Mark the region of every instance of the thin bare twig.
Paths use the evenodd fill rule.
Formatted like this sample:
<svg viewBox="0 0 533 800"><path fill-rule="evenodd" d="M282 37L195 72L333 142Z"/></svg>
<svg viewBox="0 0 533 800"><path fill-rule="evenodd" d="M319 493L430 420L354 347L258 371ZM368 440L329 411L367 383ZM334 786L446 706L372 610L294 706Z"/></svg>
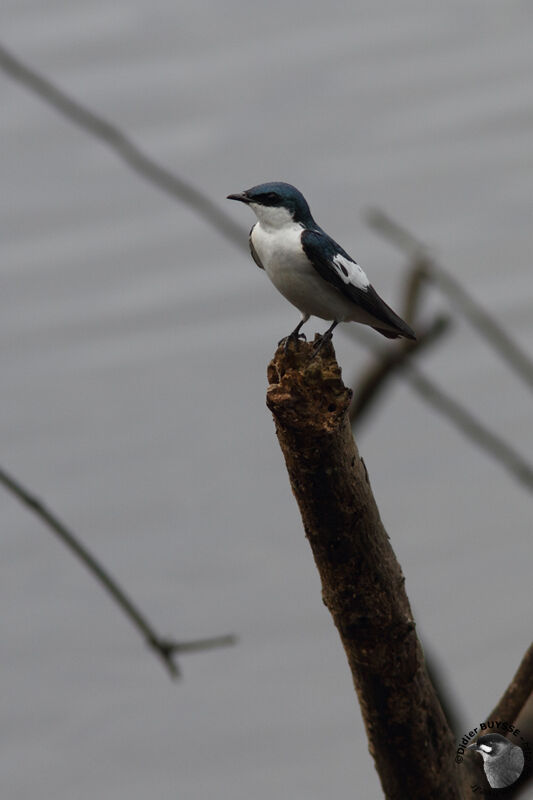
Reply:
<svg viewBox="0 0 533 800"><path fill-rule="evenodd" d="M232 634L218 636L184 642L178 642L170 640L160 640L164 647L174 654L179 654L202 651L235 644L238 638Z"/></svg>
<svg viewBox="0 0 533 800"><path fill-rule="evenodd" d="M435 410L439 412L444 416L456 427L515 476L529 491L533 491L533 466L502 438L494 434L470 412L457 401L447 394L413 364L410 359L405 359L397 373ZM357 333L349 330L345 331L353 338L360 342ZM377 347L367 341L369 348L377 352Z"/></svg>
<svg viewBox="0 0 533 800"><path fill-rule="evenodd" d="M380 210L374 209L367 213L368 222L371 226L397 245L411 257L420 260L423 265L426 278L440 288L454 303L471 323L493 347L510 367L520 376L529 387L533 389L533 361L519 346L496 319L479 304L461 285L456 278L430 257L428 248L406 229Z"/></svg>
<svg viewBox="0 0 533 800"><path fill-rule="evenodd" d="M359 379L358 384L354 391L353 400L350 409L350 420L353 426L359 425L364 417L376 400L386 387L387 383L397 372L402 370L406 361L419 354L440 339L449 328L450 321L448 317L438 316L431 323L423 328L417 327L417 341L403 340L399 346L389 348L381 353L381 357L370 365L366 371Z"/></svg>
<svg viewBox="0 0 533 800"><path fill-rule="evenodd" d="M93 112L68 95L39 73L22 62L0 44L0 68L9 76L23 85L75 124L104 143L110 148L138 174L167 193L187 204L198 214L211 224L226 238L241 249L247 249L245 231L225 212L206 195L187 181L177 176L141 151L119 128Z"/></svg>
<svg viewBox="0 0 533 800"><path fill-rule="evenodd" d="M27 490L23 485L0 467L0 482L25 505L31 509L85 565L98 581L113 598L126 615L143 636L151 648L156 651L173 678L178 677L179 669L173 658L176 654L203 650L235 643L236 637L232 635L222 636L188 642L177 642L161 638L147 619L110 574L67 527L44 504L41 500Z"/></svg>
<svg viewBox="0 0 533 800"><path fill-rule="evenodd" d="M411 386L435 408L473 441L496 459L499 463L507 468L529 491L533 491L533 466L526 461L519 453L500 437L494 434L480 422L465 408L454 399L446 394L429 379L420 372L416 366L408 361L405 365L404 376Z"/></svg>
<svg viewBox="0 0 533 800"><path fill-rule="evenodd" d="M403 293L403 301L402 306L403 310L402 317L412 326L417 324L417 320L423 288L426 283L425 275L426 271L426 258L418 256L412 260L411 267L406 277ZM401 340L405 342L410 340Z"/></svg>

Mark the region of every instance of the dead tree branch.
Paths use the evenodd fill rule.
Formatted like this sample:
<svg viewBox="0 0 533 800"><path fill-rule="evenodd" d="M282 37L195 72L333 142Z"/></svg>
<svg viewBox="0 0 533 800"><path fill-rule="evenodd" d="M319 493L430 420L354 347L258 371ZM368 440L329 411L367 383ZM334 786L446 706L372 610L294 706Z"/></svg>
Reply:
<svg viewBox="0 0 533 800"><path fill-rule="evenodd" d="M312 344L299 343L297 350L279 348L269 367L267 404L274 416L277 433L293 489L322 582L323 598L331 613L345 649L361 707L370 746L386 797L390 800L461 798L454 768L454 740L427 672L404 584L404 578L379 516L365 467L354 442L348 416L351 394L342 381L331 344L324 347L315 359L311 360Z"/></svg>
<svg viewBox="0 0 533 800"><path fill-rule="evenodd" d="M4 470L0 468L0 483L38 516L57 537L76 555L111 596L145 639L148 644L158 655L173 678L179 677L179 669L174 659L176 654L203 650L235 643L236 637L232 635L221 636L182 643L160 637L144 615L110 574L69 529L37 497L29 492L23 485Z"/></svg>

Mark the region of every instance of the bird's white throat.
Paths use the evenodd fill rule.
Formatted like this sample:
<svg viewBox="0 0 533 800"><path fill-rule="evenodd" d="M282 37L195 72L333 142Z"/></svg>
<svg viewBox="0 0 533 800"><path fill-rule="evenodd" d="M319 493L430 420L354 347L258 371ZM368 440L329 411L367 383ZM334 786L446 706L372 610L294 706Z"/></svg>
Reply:
<svg viewBox="0 0 533 800"><path fill-rule="evenodd" d="M256 215L262 227L267 231L279 230L297 225L294 221L292 215L289 210L282 206L267 206L255 203L250 203L249 205ZM299 227L301 231L301 226L297 226Z"/></svg>

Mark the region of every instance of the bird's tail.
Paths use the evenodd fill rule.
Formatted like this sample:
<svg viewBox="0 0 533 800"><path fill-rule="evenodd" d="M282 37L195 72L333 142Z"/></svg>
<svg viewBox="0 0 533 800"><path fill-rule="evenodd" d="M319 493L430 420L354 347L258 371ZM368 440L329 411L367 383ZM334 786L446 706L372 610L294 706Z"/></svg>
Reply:
<svg viewBox="0 0 533 800"><path fill-rule="evenodd" d="M393 311L387 304L382 301L383 305L386 309L386 316L382 314L381 319L386 323L387 327L383 327L379 325L372 326L375 330L387 338L394 339L402 337L412 340L416 340L416 335L410 326Z"/></svg>
<svg viewBox="0 0 533 800"><path fill-rule="evenodd" d="M371 327L385 337L389 339L395 339L403 337L412 340L416 340L416 336L413 330L402 320L402 330L395 331L382 328L374 326Z"/></svg>

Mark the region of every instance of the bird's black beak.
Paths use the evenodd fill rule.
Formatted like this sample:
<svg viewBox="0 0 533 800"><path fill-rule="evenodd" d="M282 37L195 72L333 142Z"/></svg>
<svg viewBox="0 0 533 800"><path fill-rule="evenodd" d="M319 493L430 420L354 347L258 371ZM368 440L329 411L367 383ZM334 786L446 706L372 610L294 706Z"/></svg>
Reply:
<svg viewBox="0 0 533 800"><path fill-rule="evenodd" d="M241 192L243 193L237 193L228 195L227 198L228 199L239 201L247 204L251 202L251 201L246 192Z"/></svg>
<svg viewBox="0 0 533 800"><path fill-rule="evenodd" d="M477 751L479 749L477 744L478 743L474 742L470 744L469 744L466 749L472 749Z"/></svg>

